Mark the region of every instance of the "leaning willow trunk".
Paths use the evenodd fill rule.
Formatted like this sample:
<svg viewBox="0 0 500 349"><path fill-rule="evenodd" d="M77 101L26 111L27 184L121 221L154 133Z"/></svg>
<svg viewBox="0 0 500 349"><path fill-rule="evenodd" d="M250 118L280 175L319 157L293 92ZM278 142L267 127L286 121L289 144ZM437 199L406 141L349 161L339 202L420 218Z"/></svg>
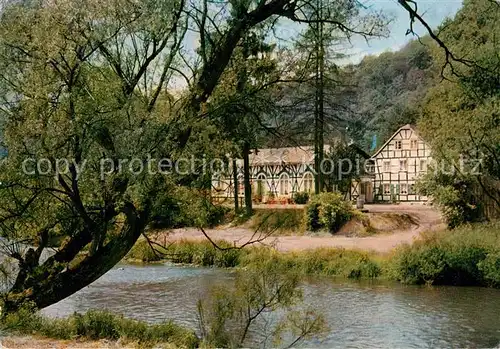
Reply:
<svg viewBox="0 0 500 349"><path fill-rule="evenodd" d="M93 232L84 229L64 244L58 252L39 265L29 265L28 256L41 252L30 249L26 255L25 259L19 263L20 270L13 286L9 292L4 295L4 301L3 314L14 312L29 301L39 309L49 306L58 302L87 286L103 275L124 258L144 231L147 220L147 212L137 212L133 205L129 204L124 210L126 220L120 232L114 236L109 238L107 243L93 253L83 256L82 249L92 241Z"/></svg>

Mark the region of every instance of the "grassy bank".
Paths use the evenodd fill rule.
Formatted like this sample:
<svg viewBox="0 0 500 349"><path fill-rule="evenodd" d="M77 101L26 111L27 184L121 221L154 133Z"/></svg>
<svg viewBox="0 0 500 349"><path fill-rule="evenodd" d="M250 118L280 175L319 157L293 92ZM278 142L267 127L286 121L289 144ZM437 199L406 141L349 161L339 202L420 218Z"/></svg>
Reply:
<svg viewBox="0 0 500 349"><path fill-rule="evenodd" d="M306 275L310 274L336 276L352 278L367 277L376 277L381 275L381 269L377 261L381 259L381 256L363 251L327 248L323 249L281 253L271 248L265 247L250 247L242 249L231 249L226 251L217 249L208 241L197 241L181 240L169 246L168 250L162 249L156 253L152 251L146 241L142 240L137 243L126 258L130 260L139 260L145 262L153 262L163 260L181 264L192 264L202 266L212 266L226 268L238 267L242 268L259 265L270 260L277 265L282 265ZM219 247L230 247L229 243L222 241L217 241Z"/></svg>
<svg viewBox="0 0 500 349"><path fill-rule="evenodd" d="M470 285L500 287L500 223L492 223L466 226L450 231L423 234L420 239L411 245L404 245L387 254L379 254L361 251L336 248L325 248L314 250L281 253L266 247L254 247L225 251L217 250L207 241L178 241L160 254L153 253L146 241L139 241L129 254L129 258L149 262L164 259L176 263L194 264L204 266L229 267L239 267L243 268L272 259L275 264L282 264L305 275L324 275L351 278L383 278L397 280L403 283L410 284ZM228 242L219 242L220 246L229 247Z"/></svg>
<svg viewBox="0 0 500 349"><path fill-rule="evenodd" d="M300 235L304 234L306 230L306 225L304 222L304 208L292 208L290 209L255 209L254 214L250 220L249 229L259 229L265 231L275 231L281 235L292 235L290 234Z"/></svg>
<svg viewBox="0 0 500 349"><path fill-rule="evenodd" d="M471 285L500 287L500 222L490 224L481 224L466 226L450 231L422 235L420 239L410 246L406 245L397 249L390 258L391 277L405 283L414 284L428 283L446 285Z"/></svg>
<svg viewBox="0 0 500 349"><path fill-rule="evenodd" d="M92 310L83 315L74 314L67 318L61 319L47 318L36 313L26 306L18 312L6 316L1 323L1 329L5 332L13 334L41 336L54 339L65 340L77 339L84 340L107 340L118 341L122 343L135 344L139 347L144 348L157 347L194 348L198 346L199 340L193 332L171 322L152 325L143 322L125 318L108 312Z"/></svg>
<svg viewBox="0 0 500 349"><path fill-rule="evenodd" d="M306 231L306 225L304 220L305 214L304 208L282 208L278 209L268 208L255 208L251 216L246 215L243 211L237 214L233 210L225 216L225 223L231 226L236 226L254 230L258 229L261 231L272 231L277 235L303 235Z"/></svg>
<svg viewBox="0 0 500 349"><path fill-rule="evenodd" d="M370 236L381 233L389 233L398 230L408 230L418 225L418 221L412 216L408 214L384 212L366 214L356 210L352 210L348 214L348 218L331 231L325 227L317 229L313 231L311 226L311 219L318 221L318 217L314 217L317 212L309 212L303 208L269 209L259 209L254 209L254 214L250 217L243 215L236 215L228 216L227 220L233 226L262 231L272 231L275 236L286 236L290 235L299 236L307 234L316 235L319 233L335 233L345 235L361 237ZM315 226L320 223L316 222Z"/></svg>

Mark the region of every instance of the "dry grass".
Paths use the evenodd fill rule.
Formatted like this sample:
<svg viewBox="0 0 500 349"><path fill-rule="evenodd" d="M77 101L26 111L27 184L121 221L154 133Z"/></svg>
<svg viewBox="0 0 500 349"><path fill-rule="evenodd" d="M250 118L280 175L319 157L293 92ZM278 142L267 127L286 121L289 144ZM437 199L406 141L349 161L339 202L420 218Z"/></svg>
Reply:
<svg viewBox="0 0 500 349"><path fill-rule="evenodd" d="M101 341L69 340L59 340L40 337L28 336L13 336L9 337L5 337L0 341L0 345L4 348L8 349L12 348L21 349L96 349L131 349L136 347L134 345L122 343L118 341L100 340ZM174 346L170 347L174 349Z"/></svg>

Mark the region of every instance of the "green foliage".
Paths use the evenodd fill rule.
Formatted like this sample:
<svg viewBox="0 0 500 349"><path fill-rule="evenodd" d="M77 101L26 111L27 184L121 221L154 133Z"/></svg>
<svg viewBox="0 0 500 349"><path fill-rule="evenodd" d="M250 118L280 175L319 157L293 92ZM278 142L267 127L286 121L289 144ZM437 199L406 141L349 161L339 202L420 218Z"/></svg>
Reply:
<svg viewBox="0 0 500 349"><path fill-rule="evenodd" d="M350 66L344 68L349 78L357 87L353 92L353 96L349 98L355 105L350 107L358 112L354 115L349 115L350 125L348 133L355 141L366 149L370 150L373 136L377 135L377 146L380 146L402 125L415 123L419 117L422 101L429 88L436 83L435 77L439 74L435 69L430 48L434 46L429 37L425 36L421 40L425 44L423 45L417 40L413 40L400 50L395 52L385 52L376 56L366 56L358 65Z"/></svg>
<svg viewBox="0 0 500 349"><path fill-rule="evenodd" d="M487 257L483 260L478 263L478 267L479 271L483 274L484 279L486 283L494 287L500 288L500 251L495 253L488 253Z"/></svg>
<svg viewBox="0 0 500 349"><path fill-rule="evenodd" d="M308 230L312 231L316 231L322 228L322 225L320 221L320 204L317 202L309 202L306 208L305 218L307 227Z"/></svg>
<svg viewBox="0 0 500 349"><path fill-rule="evenodd" d="M65 319L48 319L41 316L35 312L35 305L30 303L26 303L15 313L6 314L2 320L0 326L5 331L24 333L36 333L53 338L64 339L70 339L75 334L70 330L71 324Z"/></svg>
<svg viewBox="0 0 500 349"><path fill-rule="evenodd" d="M125 258L135 260L139 260L146 263L160 261L162 257L161 258L161 254L155 252L148 243L145 239L142 239L137 241L131 250L130 250Z"/></svg>
<svg viewBox="0 0 500 349"><path fill-rule="evenodd" d="M323 164L324 178L325 183L324 185L325 191L333 191L334 187L339 192L344 195L350 192L353 180L358 179L360 175L364 174L364 170L362 167L364 163L365 157L368 157L368 154L363 154L363 151L354 144L347 145L338 141L332 145L329 151L325 154L325 158L329 160ZM356 164L360 164L358 169Z"/></svg>
<svg viewBox="0 0 500 349"><path fill-rule="evenodd" d="M436 233L424 235L422 239L417 241L411 245L406 245L397 249L391 261L392 277L405 283L420 284L424 283L454 285L470 285L497 286L500 281L500 275L495 268L499 264L498 255L500 251L500 234L498 223L486 225L465 226L447 233Z"/></svg>
<svg viewBox="0 0 500 349"><path fill-rule="evenodd" d="M264 247L256 247L223 251L216 249L207 241L195 241L181 240L171 245L168 250L159 251L151 261L165 259L174 263L187 264L193 264L203 266L232 267L258 267L262 264L275 264L295 271L303 275L309 275L313 274L335 276L350 278L373 278L381 275L381 269L375 256L369 253L353 250L347 250L339 248L328 248L295 252L280 253L270 248ZM127 257L133 259L138 259L147 262L152 252L146 241L141 239ZM229 243L222 241L216 243L221 247L230 247ZM144 257L141 253L145 253Z"/></svg>
<svg viewBox="0 0 500 349"><path fill-rule="evenodd" d="M58 319L48 318L36 313L34 305L25 304L18 312L7 314L1 322L1 328L6 331L23 334L33 335L34 334L57 339L75 339L98 340L102 339L115 340L121 339L127 342L135 342L144 347L152 347L162 343L169 343L181 348L194 348L198 346L198 339L194 333L171 322L152 325L139 321L125 318L105 311L91 310L83 315L76 313L65 319Z"/></svg>
<svg viewBox="0 0 500 349"><path fill-rule="evenodd" d="M250 224L250 228L267 234L273 233L273 235L296 234L304 233L305 229L303 222L304 210L292 208L293 209L255 209Z"/></svg>
<svg viewBox="0 0 500 349"><path fill-rule="evenodd" d="M451 231L423 234L421 238L412 244L399 247L391 255L380 255L367 252L337 248L324 248L311 250L288 252L281 252L265 247L254 247L224 251L214 250L208 242L181 241L173 244L164 258L177 263L191 263L207 266L257 268L262 265L271 265L293 271L301 275L322 275L356 279L380 277L399 280L404 283L415 284L427 283L453 285L476 285L500 287L500 276L498 267L500 252L500 223L468 225ZM229 247L229 243L217 242L220 246Z"/></svg>
<svg viewBox="0 0 500 349"><path fill-rule="evenodd" d="M454 228L468 222L475 222L482 219L481 205L477 200L472 189L473 183L472 179L457 178L456 174L445 174L430 168L429 172L417 182L416 189L419 193L430 197L434 203L440 207L443 215L449 228Z"/></svg>
<svg viewBox="0 0 500 349"><path fill-rule="evenodd" d="M351 204L343 199L341 195L337 193L321 193L312 197L306 208L306 213L305 218L307 227L312 231L316 231L320 229L325 229L332 233L337 232L342 226L344 224L352 218L354 211Z"/></svg>
<svg viewBox="0 0 500 349"><path fill-rule="evenodd" d="M180 187L171 195L167 195L159 196L152 206L151 221L152 228L164 228L197 227L212 227L222 223L226 214L231 210L224 206L212 204L209 197L205 197L201 191L191 189Z"/></svg>
<svg viewBox="0 0 500 349"><path fill-rule="evenodd" d="M246 346L265 345L267 338L281 339L283 333L290 332L301 340L317 336L325 332L326 327L324 318L311 310L304 312L290 312L289 308L302 302L302 294L299 285L299 279L296 273L279 265L274 264L272 260L268 260L256 265L249 265L245 270L237 273L234 287L218 287L213 289L208 297L199 301L198 306L201 331L205 344L211 347L226 347L233 348ZM265 340L261 343L258 342L258 338L251 338L250 334L261 319L270 311L284 311L288 314L276 325L259 331L259 336Z"/></svg>
<svg viewBox="0 0 500 349"><path fill-rule="evenodd" d="M295 203L300 205L307 204L307 203L309 200L309 193L307 192L298 192L294 194L293 199Z"/></svg>
<svg viewBox="0 0 500 349"><path fill-rule="evenodd" d="M500 66L498 51L500 32L500 13L497 3L487 0L467 0L453 20L446 21L440 31L440 37L455 56L475 63L454 65L453 69L448 65L442 74L449 78L429 90L424 101L422 116L418 124L419 130L424 138L432 145L433 158L443 167L453 170L452 180L456 183L447 183L453 188L443 188L438 186L428 192L444 203L443 207L451 226L455 226L461 223L475 220L468 205L476 206L482 215L491 219L500 218L500 163L498 159L500 139L500 119L498 113L500 102L498 73ZM432 55L436 65L441 67L445 64L441 49L436 48ZM482 203L481 207L471 200L472 195L476 196L476 201ZM462 190L454 184L465 183L466 188ZM456 205L452 201L462 201Z"/></svg>
<svg viewBox="0 0 500 349"><path fill-rule="evenodd" d="M340 248L320 248L322 249L309 250L298 252L279 253L275 251L267 249L257 249L245 255L241 261L244 266L251 265L249 266L270 263L288 269L293 270L303 275L323 275L357 279L360 278L373 278L381 275L381 269L376 260L374 255L365 252L354 250L348 250Z"/></svg>
<svg viewBox="0 0 500 349"><path fill-rule="evenodd" d="M234 249L222 250L215 248L208 240L199 241L181 240L174 243L165 248L156 246L154 251L146 240L139 240L132 249L126 258L134 260L140 260L144 262L148 262L159 261L163 259L169 260L174 263L185 264L194 264L204 266L213 266L225 268L238 266L239 260L242 250ZM227 241L216 241L217 245L222 248L232 247Z"/></svg>

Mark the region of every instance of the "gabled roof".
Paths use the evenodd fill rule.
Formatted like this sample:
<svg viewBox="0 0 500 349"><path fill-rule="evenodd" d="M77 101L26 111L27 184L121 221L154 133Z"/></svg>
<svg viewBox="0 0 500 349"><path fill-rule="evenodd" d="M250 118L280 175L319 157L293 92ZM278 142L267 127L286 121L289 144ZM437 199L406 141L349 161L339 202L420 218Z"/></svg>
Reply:
<svg viewBox="0 0 500 349"><path fill-rule="evenodd" d="M280 164L284 163L293 164L310 164L314 163L314 146L303 146L301 147L271 148L263 149L258 149L256 153L250 154L250 166L263 165ZM324 146L325 153L329 151L330 147L328 144Z"/></svg>
<svg viewBox="0 0 500 349"><path fill-rule="evenodd" d="M407 130L409 129L413 131L419 138L423 139L419 134L417 129L416 126L410 124L406 124L398 129L379 149L370 157L373 158L377 156L402 130Z"/></svg>

